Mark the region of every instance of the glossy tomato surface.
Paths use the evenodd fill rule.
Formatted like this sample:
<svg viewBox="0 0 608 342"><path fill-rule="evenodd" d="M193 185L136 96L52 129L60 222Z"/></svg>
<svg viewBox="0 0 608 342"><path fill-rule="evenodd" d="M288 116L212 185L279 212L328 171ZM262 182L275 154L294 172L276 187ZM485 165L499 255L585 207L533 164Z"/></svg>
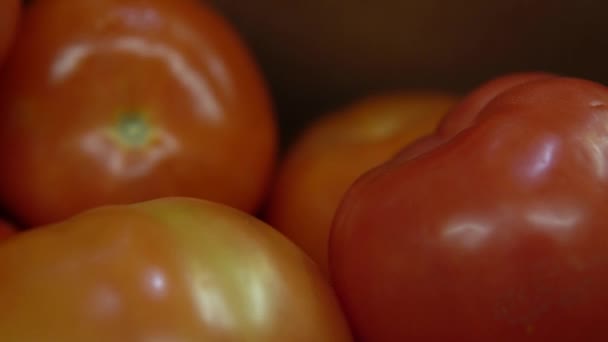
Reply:
<svg viewBox="0 0 608 342"><path fill-rule="evenodd" d="M17 32L17 26L21 9L21 5L20 0L2 0L0 3L0 62L1 64L14 41Z"/></svg>
<svg viewBox="0 0 608 342"><path fill-rule="evenodd" d="M255 210L263 198L274 163L276 146L276 130L270 97L257 67L245 46L229 24L203 3L186 0L99 0L89 1L67 0L33 1L24 14L22 32L0 80L0 154L3 167L0 171L0 197L8 209L27 225L39 225L59 220L85 209L104 204L130 203L146 199L175 195L210 199L250 212Z"/></svg>
<svg viewBox="0 0 608 342"><path fill-rule="evenodd" d="M518 73L507 74L488 81L477 88L472 90L449 114L441 122L435 135L453 136L472 124L481 110L497 96L509 89L532 81L557 77L557 75L544 72L522 72Z"/></svg>
<svg viewBox="0 0 608 342"><path fill-rule="evenodd" d="M203 200L183 198L165 198L129 205L104 207L87 211L60 223L28 231L0 245L0 301L3 309L0 313L0 341L317 341L351 341L350 334L333 292L314 263L294 245L266 224L233 208Z"/></svg>
<svg viewBox="0 0 608 342"><path fill-rule="evenodd" d="M430 134L420 138L409 144L397 153L395 159L405 160L413 158L430 150L450 139L474 123L480 110L482 109L497 96L513 87L537 80L546 79L558 76L545 72L519 72L499 76L486 82L468 93L465 97L450 110L449 115L445 115L440 122L436 130Z"/></svg>
<svg viewBox="0 0 608 342"><path fill-rule="evenodd" d="M442 117L457 100L456 95L426 91L398 91L368 96L329 113L306 129L289 150L279 170L268 208L266 220L299 245L328 273L327 254L329 233L334 213L348 187L363 173L390 158L404 146L421 136L432 132Z"/></svg>
<svg viewBox="0 0 608 342"><path fill-rule="evenodd" d="M330 256L332 278L357 336L363 341L555 341L608 341L608 291L608 211L608 89L602 85L578 79L553 77L524 83L499 94L480 109L470 126L451 138L409 159L395 158L363 176L351 187L339 210L332 230Z"/></svg>

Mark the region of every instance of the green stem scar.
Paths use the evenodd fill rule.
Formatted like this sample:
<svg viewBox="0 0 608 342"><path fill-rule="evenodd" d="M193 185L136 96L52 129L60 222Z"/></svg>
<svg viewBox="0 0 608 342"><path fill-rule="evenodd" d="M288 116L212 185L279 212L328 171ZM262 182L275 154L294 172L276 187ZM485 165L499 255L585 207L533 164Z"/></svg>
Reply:
<svg viewBox="0 0 608 342"><path fill-rule="evenodd" d="M134 112L129 112L121 115L116 126L116 133L121 143L133 147L141 147L145 145L150 141L152 133L150 125L144 117L140 113Z"/></svg>

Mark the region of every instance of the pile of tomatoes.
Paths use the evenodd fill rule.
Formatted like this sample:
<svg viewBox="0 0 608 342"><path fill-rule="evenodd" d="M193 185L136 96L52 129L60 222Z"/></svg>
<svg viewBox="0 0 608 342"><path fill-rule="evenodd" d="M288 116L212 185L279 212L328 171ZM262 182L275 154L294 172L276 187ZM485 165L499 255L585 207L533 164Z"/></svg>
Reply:
<svg viewBox="0 0 608 342"><path fill-rule="evenodd" d="M261 69L237 30L210 5L196 0L37 0L24 7L16 0L4 0L0 6L0 204L0 341L608 341L608 88L595 82L541 72L514 73L495 78L464 95L435 90L404 90L368 96L326 114L301 132L283 154L279 154L279 131L272 97Z"/></svg>

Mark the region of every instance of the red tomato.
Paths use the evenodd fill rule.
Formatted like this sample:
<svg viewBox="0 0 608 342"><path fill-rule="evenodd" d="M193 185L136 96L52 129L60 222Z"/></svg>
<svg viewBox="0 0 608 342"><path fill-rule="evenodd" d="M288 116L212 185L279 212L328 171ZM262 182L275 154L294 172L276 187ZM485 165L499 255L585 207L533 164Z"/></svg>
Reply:
<svg viewBox="0 0 608 342"><path fill-rule="evenodd" d="M0 219L0 240L3 240L8 237L13 235L16 231L14 227L10 224L4 220Z"/></svg>
<svg viewBox="0 0 608 342"><path fill-rule="evenodd" d="M444 135L452 135L458 133L473 123L479 112L498 95L513 87L533 81L555 77L556 75L540 72L524 72L505 75L491 80L487 82L482 86L470 92L464 100L445 117L439 125L437 134Z"/></svg>
<svg viewBox="0 0 608 342"><path fill-rule="evenodd" d="M401 150L395 157L402 160L406 160L419 155L436 147L468 127L473 123L476 118L479 111L498 95L511 88L528 82L557 76L541 72L522 72L520 73L513 73L498 77L487 82L482 86L472 91L460 102L455 107L450 110L450 114L445 116L438 125L437 130L428 136L418 139Z"/></svg>
<svg viewBox="0 0 608 342"><path fill-rule="evenodd" d="M21 7L21 3L20 0L2 0L0 4L0 62L4 60L4 58L12 44L17 31L17 25Z"/></svg>
<svg viewBox="0 0 608 342"><path fill-rule="evenodd" d="M204 198L224 203L249 212L255 211L262 200L274 166L276 145L276 127L268 91L254 61L230 25L209 8L196 1L182 0L103 0L91 1L69 0L35 1L24 14L22 32L0 81L0 152L3 166L0 171L0 198L7 208L26 224L37 225L60 220L85 209L104 204L130 203L152 198L175 195Z"/></svg>
<svg viewBox="0 0 608 342"><path fill-rule="evenodd" d="M5 341L326 341L351 341L350 333L333 292L314 263L294 245L266 224L233 208L207 201L183 198L166 198L130 205L108 206L87 211L60 223L25 232L0 246L0 340Z"/></svg>
<svg viewBox="0 0 608 342"><path fill-rule="evenodd" d="M435 92L414 92L406 91L367 97L326 115L307 129L290 149L278 173L278 178L271 196L266 219L273 226L278 229L304 249L322 268L327 273L327 243L333 215L343 195L354 180L366 171L390 158L404 146L421 136L432 132L441 118L456 101L456 96Z"/></svg>
<svg viewBox="0 0 608 342"><path fill-rule="evenodd" d="M523 83L501 93L480 109L469 128L412 158L395 159L364 175L350 188L335 218L330 245L330 261L333 280L357 336L364 341L523 341L608 341L608 330L604 324L608 318L608 212L608 88L585 80L553 77Z"/></svg>

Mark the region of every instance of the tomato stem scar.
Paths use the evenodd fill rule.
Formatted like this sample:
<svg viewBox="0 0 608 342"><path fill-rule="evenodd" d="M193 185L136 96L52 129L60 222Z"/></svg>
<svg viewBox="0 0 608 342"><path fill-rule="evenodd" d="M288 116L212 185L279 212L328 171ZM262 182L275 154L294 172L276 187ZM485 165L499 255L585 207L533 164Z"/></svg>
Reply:
<svg viewBox="0 0 608 342"><path fill-rule="evenodd" d="M148 143L151 137L151 129L149 124L145 118L139 112L133 111L121 115L117 125L117 133L119 140L127 145L134 147L140 147Z"/></svg>

